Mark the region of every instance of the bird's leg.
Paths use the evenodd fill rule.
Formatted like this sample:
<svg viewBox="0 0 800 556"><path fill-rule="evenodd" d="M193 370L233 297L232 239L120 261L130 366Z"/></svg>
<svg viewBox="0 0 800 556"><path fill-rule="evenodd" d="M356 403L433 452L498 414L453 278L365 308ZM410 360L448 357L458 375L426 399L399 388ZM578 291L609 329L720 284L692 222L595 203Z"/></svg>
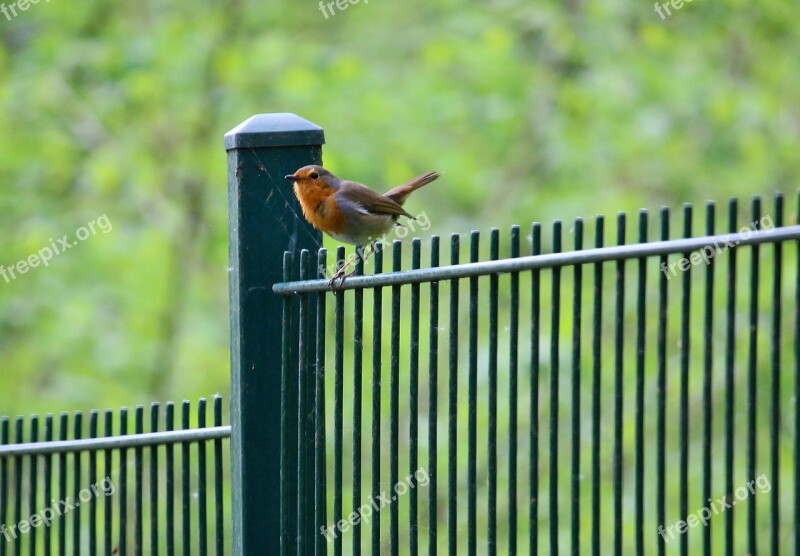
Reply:
<svg viewBox="0 0 800 556"><path fill-rule="evenodd" d="M344 283L345 280L353 271L346 273L347 268L352 265L356 258L349 258L339 269L331 278L328 282L329 289L334 289L336 285L336 281L340 280L338 287L341 287Z"/></svg>
<svg viewBox="0 0 800 556"><path fill-rule="evenodd" d="M355 268L351 271L346 273L347 268L349 268L352 264L358 260L358 245L356 254L348 259L329 281L328 284L331 289L334 289L337 280L340 280L338 287L342 287L346 278L353 274L355 272Z"/></svg>
<svg viewBox="0 0 800 556"><path fill-rule="evenodd" d="M353 263L358 261L359 259L364 263L375 251L375 243L371 241L368 247L369 251L365 253L361 248L361 245L356 247L356 256L349 259L346 262L334 275L329 281L328 284L331 289L334 289L336 280L339 280L338 288L342 287L347 277L351 276L356 270L355 268L349 272L345 272Z"/></svg>
<svg viewBox="0 0 800 556"><path fill-rule="evenodd" d="M360 254L361 261L365 263L370 256L375 253L376 249L375 244L376 243L371 241L368 246L369 252L364 253L363 250Z"/></svg>

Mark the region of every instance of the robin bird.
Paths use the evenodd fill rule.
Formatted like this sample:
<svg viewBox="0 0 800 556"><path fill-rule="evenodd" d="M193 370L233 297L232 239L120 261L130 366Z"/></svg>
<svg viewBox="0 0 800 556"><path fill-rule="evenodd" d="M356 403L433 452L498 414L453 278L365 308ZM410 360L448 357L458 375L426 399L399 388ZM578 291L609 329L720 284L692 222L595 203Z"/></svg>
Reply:
<svg viewBox="0 0 800 556"><path fill-rule="evenodd" d="M353 245L369 245L374 253L375 248L374 241L396 226L399 216L416 219L401 207L412 192L437 179L441 174L437 172L431 172L417 177L402 185L396 187L382 195L359 183L339 179L323 167L316 165L307 165L284 178L294 182L293 189L307 221L336 240ZM344 273L352 260L338 270L328 283L332 287L337 279L341 279L341 285L349 274ZM367 255L361 258L366 261Z"/></svg>

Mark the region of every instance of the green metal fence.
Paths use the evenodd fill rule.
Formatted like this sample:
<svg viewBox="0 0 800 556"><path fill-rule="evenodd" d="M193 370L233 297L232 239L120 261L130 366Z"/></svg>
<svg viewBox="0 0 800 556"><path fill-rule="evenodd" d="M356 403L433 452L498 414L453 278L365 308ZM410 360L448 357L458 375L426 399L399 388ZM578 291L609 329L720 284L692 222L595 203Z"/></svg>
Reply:
<svg viewBox="0 0 800 556"><path fill-rule="evenodd" d="M222 425L222 399L216 395L209 419L206 400L201 398L194 413L188 400L176 407L171 401L163 406L155 403L149 407L149 430L145 431L145 408L137 405L130 420L129 409L82 412L30 417L0 418L0 556L10 555L181 554L229 554L225 531L230 531L225 510L229 496L222 487L228 474L228 439L231 427Z"/></svg>
<svg viewBox="0 0 800 556"><path fill-rule="evenodd" d="M654 554L783 553L800 545L800 468L797 464L800 376L797 303L800 287L797 250L800 226L784 226L784 198L778 194L765 210L759 198L746 208L731 200L722 219L710 203L699 226L689 205L676 215L663 208L654 219L642 210L630 234L626 215L618 214L610 243L602 216L589 227L581 220L501 233L494 229L484 243L477 232L451 236L449 253L441 253L440 239L410 245L391 244L391 269L380 252L333 294L318 271L329 263L319 233L306 224L283 176L308 163L321 163L322 129L294 115L257 115L228 134L231 234L232 345L234 477L234 543L237 554L388 553L511 554L519 553Z"/></svg>
<svg viewBox="0 0 800 556"><path fill-rule="evenodd" d="M315 508L294 508L285 495L284 516L314 523L315 537L293 539L284 533L284 553L364 552L478 554L542 554L784 553L798 542L798 372L797 302L800 291L797 250L800 226L784 226L783 196L777 195L768 213L756 197L747 215L731 200L724 234L718 236L714 204L707 204L703 235L694 238L692 208L683 207L681 239L670 239L671 213L662 208L654 243L646 211L639 212L635 244L627 245L626 215L617 216L616 246L604 247L604 218L595 220L593 249L584 249L584 224L579 218L570 227L574 251L562 253L563 224L553 223L549 253L543 254L542 227L535 223L527 240L530 255L522 257L520 230L514 226L502 250L499 230L490 233L488 261L482 261L478 231L469 235L469 263L462 263L459 235L451 236L450 265L441 267L438 237L429 246L430 268L421 269L421 241L411 243L411 270L404 270L401 242L392 244L392 273L384 273L381 252L375 257L372 275L348 278L343 290L332 294L316 269L328 267L324 249L312 264L309 252L285 256L285 281L272 289L285 297L284 321L298 317L302 343L316 335L317 355L283 367L283 375L315 376L315 388L298 391L300 415L313 410L313 429L303 430L305 419L299 420L298 455L316 454L300 466L284 466L284 494L296 486L298 499L306 497L305 469L314 469ZM424 468L425 484L414 489L406 478ZM381 509L358 515L373 500L381 500ZM327 304L333 307L333 323L326 321ZM299 314L288 300L299 297ZM325 336L335 340L326 351ZM316 305L316 321L307 309Z"/></svg>
<svg viewBox="0 0 800 556"><path fill-rule="evenodd" d="M230 225L231 427L222 426L221 399L214 398L213 426L206 425L206 404L201 399L195 419L186 401L180 408L180 427L172 404L150 407L150 430L145 433L145 408L136 407L131 431L126 411L0 421L0 554L225 553L228 539L236 555L353 553L432 554L653 554L784 553L800 547L800 409L800 310L800 225L784 225L784 198L778 195L765 207L757 197L746 210L731 200L722 226L710 202L700 229L689 205L678 216L663 208L653 220L642 210L630 234L626 214L617 215L613 242L607 242L605 219L511 229L507 236L493 229L486 243L478 233L451 236L448 254L435 236L430 242L391 243L391 268L382 249L335 293L320 274L329 261L319 234L306 223L283 176L322 158L323 129L290 113L251 117L227 135ZM225 463L230 462L231 490L227 496ZM225 534L229 499L232 531Z"/></svg>

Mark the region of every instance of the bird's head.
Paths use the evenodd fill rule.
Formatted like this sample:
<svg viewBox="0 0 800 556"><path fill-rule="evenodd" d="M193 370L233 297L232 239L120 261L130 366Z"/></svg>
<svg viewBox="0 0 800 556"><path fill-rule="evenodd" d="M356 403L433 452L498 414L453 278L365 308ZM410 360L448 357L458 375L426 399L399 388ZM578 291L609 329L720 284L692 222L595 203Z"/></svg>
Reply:
<svg viewBox="0 0 800 556"><path fill-rule="evenodd" d="M322 188L328 187L337 188L339 179L321 166L317 165L307 165L297 170L292 174L286 175L285 179L293 181L296 187L305 188L309 187Z"/></svg>

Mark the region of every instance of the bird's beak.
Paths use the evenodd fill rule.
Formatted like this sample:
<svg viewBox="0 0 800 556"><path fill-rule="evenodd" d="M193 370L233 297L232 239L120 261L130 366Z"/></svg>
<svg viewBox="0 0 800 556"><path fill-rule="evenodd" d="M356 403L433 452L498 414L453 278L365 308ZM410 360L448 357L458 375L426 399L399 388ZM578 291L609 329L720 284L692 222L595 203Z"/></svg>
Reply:
<svg viewBox="0 0 800 556"><path fill-rule="evenodd" d="M289 174L284 177L284 179L289 180L296 181L298 178L293 174Z"/></svg>

